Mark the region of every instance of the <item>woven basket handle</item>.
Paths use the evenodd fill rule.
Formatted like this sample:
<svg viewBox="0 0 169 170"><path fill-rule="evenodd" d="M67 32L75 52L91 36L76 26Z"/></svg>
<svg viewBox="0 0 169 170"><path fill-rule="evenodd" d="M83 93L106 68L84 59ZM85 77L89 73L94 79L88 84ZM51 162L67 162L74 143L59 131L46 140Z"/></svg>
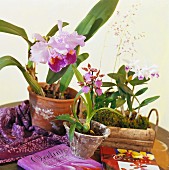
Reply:
<svg viewBox="0 0 169 170"><path fill-rule="evenodd" d="M148 115L148 119L149 119L153 111L154 112L156 113L156 118L155 131L157 134L159 120L159 115L157 109L153 108L154 109L151 109Z"/></svg>

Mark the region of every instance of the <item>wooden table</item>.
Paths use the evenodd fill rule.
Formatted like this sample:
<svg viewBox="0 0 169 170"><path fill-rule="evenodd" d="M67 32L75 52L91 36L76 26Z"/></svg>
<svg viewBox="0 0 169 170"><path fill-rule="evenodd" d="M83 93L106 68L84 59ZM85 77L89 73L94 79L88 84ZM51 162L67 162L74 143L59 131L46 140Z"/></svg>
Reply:
<svg viewBox="0 0 169 170"><path fill-rule="evenodd" d="M169 146L169 132L164 129L160 127L158 127L158 132L157 130L156 138L153 149L152 148L152 152L155 156L157 163L160 167L160 168L165 170L169 170L169 148L168 150Z"/></svg>
<svg viewBox="0 0 169 170"><path fill-rule="evenodd" d="M169 132L164 129L160 127L158 127L158 129L155 142L153 147L152 152L155 156L157 163L159 166L161 170L169 170L169 149L168 151L169 143ZM0 170L22 170L22 168L18 167L16 162L11 162L13 163L1 164L0 166ZM6 105L1 105L0 108L5 107L12 107L17 105L21 102L13 102L15 103L4 104ZM152 126L154 127L153 123Z"/></svg>

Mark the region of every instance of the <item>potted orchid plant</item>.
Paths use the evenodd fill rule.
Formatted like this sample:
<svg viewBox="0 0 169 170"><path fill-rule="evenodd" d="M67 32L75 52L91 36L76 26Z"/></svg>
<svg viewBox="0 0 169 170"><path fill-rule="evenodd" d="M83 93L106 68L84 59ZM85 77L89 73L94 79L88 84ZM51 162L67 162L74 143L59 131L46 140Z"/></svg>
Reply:
<svg viewBox="0 0 169 170"><path fill-rule="evenodd" d="M28 44L28 62L26 67L22 66L20 62L16 59L11 56L4 56L0 58L0 69L10 65L16 66L19 68L29 85L28 89L30 96L31 109L32 115L32 119L35 114L35 118L32 123L41 127L41 125L35 123L42 123L43 129L46 126L51 125L47 121L52 118L58 114L58 110L63 110L57 108L53 109L52 106L57 104L51 104L54 100L53 98L61 98L62 99L66 96L70 96L67 98L74 98L77 92L73 91L73 95L68 94L70 90L68 88L74 74L72 66L77 67L82 62L88 58L88 53L84 53L80 54L80 46L84 46L86 41L90 39L99 29L110 18L114 11L119 0L100 0L90 11L84 19L82 20L73 33L69 33L62 30L62 26L63 27L69 24L68 23L59 21L44 37L39 34L35 34L35 41L31 42L28 37L24 29L3 20L0 20L0 32L12 34L22 37ZM36 64L38 63L48 64L49 69L46 80L46 84L53 84L42 87L38 80L36 70ZM68 109L65 111L71 113L70 106L74 100L69 99L72 101L67 102L67 106L63 105ZM58 82L56 86L52 86L56 81ZM48 101L43 103L44 97ZM48 98L52 96L53 97L51 100ZM50 126L47 130L51 130ZM60 106L61 101L60 99L59 104ZM46 102L48 106L44 105ZM32 103L32 99L35 99Z"/></svg>
<svg viewBox="0 0 169 170"><path fill-rule="evenodd" d="M113 145L116 143L116 147L119 147L137 150L138 149L148 151L152 148L154 139L155 139L155 134L154 130L150 127L149 118L152 112L156 112L157 119L156 124L156 128L158 124L158 113L156 109L151 110L148 116L142 116L140 110L141 108L158 99L160 96L149 97L145 99L140 102L140 96L144 94L148 90L147 83L153 78L158 78L159 74L156 66L154 65L150 67L144 66L146 67L139 67L138 60L130 61L126 60L127 64L120 67L117 73L109 73L108 76L113 80L110 82L104 82L102 86L108 87L108 88L103 95L97 97L95 101L95 105L96 109L102 107L109 107L115 109L117 112L106 110L98 112L94 116L93 120L98 121L108 126L112 127L111 132L114 134L109 136L113 137L118 139L115 141L112 138L107 141L107 145ZM126 140L127 138L132 139L133 146L131 146L130 140ZM138 144L138 147L134 146ZM140 142L137 141L140 140Z"/></svg>
<svg viewBox="0 0 169 170"><path fill-rule="evenodd" d="M66 121L68 122L64 122L64 125L68 135L70 143L70 146L74 155L85 159L91 157L94 153L94 152L104 139L107 138L110 133L110 131L106 126L95 121L92 121L92 117L100 110L105 109L110 109L108 108L104 108L94 109L94 105L95 97L99 96L103 93L101 88L102 84L102 80L103 74L100 74L100 70L98 70L94 68L93 69L89 63L88 67L82 68L87 72L83 75L78 71L76 67L72 66L73 70L75 74L79 84L81 87L81 89L76 96L72 109L73 115L67 114L60 115L55 118L58 120ZM86 114L84 119L81 119L79 114L78 116L77 106L78 102L77 102L79 98L81 99L84 105L86 110Z"/></svg>

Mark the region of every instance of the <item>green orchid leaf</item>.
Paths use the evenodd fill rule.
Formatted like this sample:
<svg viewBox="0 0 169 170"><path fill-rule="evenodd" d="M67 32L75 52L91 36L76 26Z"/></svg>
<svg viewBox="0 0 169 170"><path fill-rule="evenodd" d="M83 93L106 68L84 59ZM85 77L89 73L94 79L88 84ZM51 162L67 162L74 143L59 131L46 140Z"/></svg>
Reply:
<svg viewBox="0 0 169 170"><path fill-rule="evenodd" d="M110 108L111 108L115 109L116 107L116 101L114 100L115 101L111 101L110 104Z"/></svg>
<svg viewBox="0 0 169 170"><path fill-rule="evenodd" d="M80 54L77 58L76 65L78 66L89 57L89 54L87 53L84 53Z"/></svg>
<svg viewBox="0 0 169 170"><path fill-rule="evenodd" d="M12 66L10 65L16 66L18 67L24 76L26 80L32 89L36 93L40 95L44 96L43 90L42 89L36 80L33 79L33 78L25 69L16 59L10 56L4 56L0 58L0 70L5 67L8 66Z"/></svg>
<svg viewBox="0 0 169 170"><path fill-rule="evenodd" d="M76 77L79 83L80 82L84 82L83 76L82 75L73 64L72 66L73 72L74 72Z"/></svg>
<svg viewBox="0 0 169 170"><path fill-rule="evenodd" d="M58 73L54 72L53 71L49 69L48 72L46 80L46 83L51 84L55 82L60 79L67 70L69 66L68 66L64 68L59 72Z"/></svg>
<svg viewBox="0 0 169 170"><path fill-rule="evenodd" d="M129 82L132 86L141 85L150 80L151 79L146 79L144 78L143 80L139 80L137 76L135 79L134 79Z"/></svg>
<svg viewBox="0 0 169 170"><path fill-rule="evenodd" d="M54 35L55 35L55 34L58 30L58 24L56 24L49 32L46 36L50 36L50 37ZM64 27L70 24L66 22L63 22L62 27Z"/></svg>
<svg viewBox="0 0 169 170"><path fill-rule="evenodd" d="M105 106L109 106L108 105L106 101L106 94L103 93L102 95L98 96L99 95L95 96L95 101L94 110Z"/></svg>
<svg viewBox="0 0 169 170"><path fill-rule="evenodd" d="M86 100L85 99L82 95L81 98L83 102L87 112L86 120L88 117L88 116L91 112L92 108L91 109L92 105L92 102L88 102L88 103L85 101L91 101L90 98L90 96L89 93L85 94Z"/></svg>
<svg viewBox="0 0 169 170"><path fill-rule="evenodd" d="M71 64L65 73L62 77L60 81L60 91L62 92L66 90L70 83L73 77L74 73L72 69L72 68ZM77 57L77 60L75 64L73 65L77 67L90 56L89 55L88 53L84 53L80 55Z"/></svg>
<svg viewBox="0 0 169 170"><path fill-rule="evenodd" d="M125 75L120 73L121 72L117 73L111 73L107 74L109 77L115 80L116 80L117 84L118 83L124 84L126 81L126 73Z"/></svg>
<svg viewBox="0 0 169 170"><path fill-rule="evenodd" d="M117 86L115 83L109 82L103 82L102 85L102 87L108 87Z"/></svg>
<svg viewBox="0 0 169 170"><path fill-rule="evenodd" d="M76 123L75 122L75 120L68 114L63 114L56 117L57 120L62 120L70 122L72 124Z"/></svg>
<svg viewBox="0 0 169 170"><path fill-rule="evenodd" d="M76 124L72 124L70 127L69 134L69 140L71 143L73 139L76 126Z"/></svg>
<svg viewBox="0 0 169 170"><path fill-rule="evenodd" d="M20 36L27 41L27 43L31 46L33 43L29 41L26 33L24 29L15 25L12 24L3 20L0 20L0 32L8 33L11 34L15 35Z"/></svg>
<svg viewBox="0 0 169 170"><path fill-rule="evenodd" d="M119 96L121 96L124 100L126 97L126 92L124 92L119 86L118 88Z"/></svg>
<svg viewBox="0 0 169 170"><path fill-rule="evenodd" d="M132 104L131 99L131 95L127 94L127 103L129 111L132 111Z"/></svg>
<svg viewBox="0 0 169 170"><path fill-rule="evenodd" d="M118 77L118 80L117 81L123 84L126 82L126 74L125 67L123 64L119 69L117 73Z"/></svg>
<svg viewBox="0 0 169 170"><path fill-rule="evenodd" d="M140 90L136 92L135 96L138 96L142 94L146 91L148 90L147 86L146 88L140 89Z"/></svg>
<svg viewBox="0 0 169 170"><path fill-rule="evenodd" d="M155 97L151 97L146 99L140 104L139 108L140 108L147 105L152 102L158 99L160 96L153 96Z"/></svg>
<svg viewBox="0 0 169 170"><path fill-rule="evenodd" d="M85 119L88 119L88 117L92 110L92 102L90 94L90 92L84 94L86 99L87 107L87 118ZM84 82L83 76L82 75L77 69L74 65L72 65L73 72L74 72L76 77L78 81L79 82Z"/></svg>
<svg viewBox="0 0 169 170"><path fill-rule="evenodd" d="M60 89L59 87L60 91L61 92L62 92L66 90L70 83L72 79L74 74L72 69L72 65L70 65L63 76L61 77L60 84Z"/></svg>
<svg viewBox="0 0 169 170"><path fill-rule="evenodd" d="M76 121L76 128L80 133L83 129L83 125L80 121Z"/></svg>
<svg viewBox="0 0 169 170"><path fill-rule="evenodd" d="M108 102L109 101L112 101L117 99L119 95L119 94L118 90L117 92L113 92L110 97L107 97Z"/></svg>
<svg viewBox="0 0 169 170"><path fill-rule="evenodd" d="M120 74L121 74L126 77L126 75L125 66L123 64L119 69L117 73Z"/></svg>
<svg viewBox="0 0 169 170"><path fill-rule="evenodd" d="M76 95L74 99L74 101L78 99L80 97L83 92L81 89Z"/></svg>
<svg viewBox="0 0 169 170"><path fill-rule="evenodd" d="M116 108L121 107L126 101L126 100L119 98L116 100Z"/></svg>
<svg viewBox="0 0 169 170"><path fill-rule="evenodd" d="M124 74L119 74L118 72L118 78L117 83L125 84L126 80L126 76L122 75Z"/></svg>
<svg viewBox="0 0 169 170"><path fill-rule="evenodd" d="M119 83L118 86L120 89L123 89L121 90L127 94L133 95L133 92L132 91L127 85Z"/></svg>
<svg viewBox="0 0 169 170"><path fill-rule="evenodd" d="M133 76L135 73L136 72L130 71L128 73L128 77L131 76Z"/></svg>
<svg viewBox="0 0 169 170"><path fill-rule="evenodd" d="M114 93L110 96L112 100L119 98L117 97L120 96L119 92L118 91L116 92L112 92Z"/></svg>
<svg viewBox="0 0 169 170"><path fill-rule="evenodd" d="M83 128L83 125L79 122L81 121L77 121L72 117L70 116L72 115L66 114L61 114L63 115L56 116L57 121L58 120L67 121L71 124L76 124L76 128L79 130Z"/></svg>
<svg viewBox="0 0 169 170"><path fill-rule="evenodd" d="M74 117L77 121L78 120L77 113L76 115L77 111L76 113L77 109L77 101L83 92L81 89L76 95L74 99L73 108L72 107Z"/></svg>
<svg viewBox="0 0 169 170"><path fill-rule="evenodd" d="M116 73L111 73L107 74L109 77L117 81L118 81L119 77L120 76Z"/></svg>
<svg viewBox="0 0 169 170"><path fill-rule="evenodd" d="M76 32L77 30L78 34L85 35L86 37L86 41L92 37L98 30L101 26L105 24L107 20L111 17L117 5L118 1L119 0L100 0L90 11L87 15L81 22L76 29Z"/></svg>

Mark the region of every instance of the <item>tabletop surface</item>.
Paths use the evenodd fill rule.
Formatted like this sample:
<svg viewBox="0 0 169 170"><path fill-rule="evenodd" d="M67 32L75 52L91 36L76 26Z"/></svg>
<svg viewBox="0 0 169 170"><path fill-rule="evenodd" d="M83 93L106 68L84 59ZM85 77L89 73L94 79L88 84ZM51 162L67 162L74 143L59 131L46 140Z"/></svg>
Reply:
<svg viewBox="0 0 169 170"><path fill-rule="evenodd" d="M153 153L156 159L157 163L159 166L161 170L169 170L169 149L168 151L169 143L169 132L164 129L160 127L158 127L158 131L157 132L155 141L153 149L152 148L152 153ZM15 161L11 163L3 164L0 165L0 170L22 170L22 168L18 167ZM5 107L13 107L19 104L21 102L13 102L15 103L4 104L6 105L1 105L0 108ZM154 126L152 123L152 127L154 128Z"/></svg>

